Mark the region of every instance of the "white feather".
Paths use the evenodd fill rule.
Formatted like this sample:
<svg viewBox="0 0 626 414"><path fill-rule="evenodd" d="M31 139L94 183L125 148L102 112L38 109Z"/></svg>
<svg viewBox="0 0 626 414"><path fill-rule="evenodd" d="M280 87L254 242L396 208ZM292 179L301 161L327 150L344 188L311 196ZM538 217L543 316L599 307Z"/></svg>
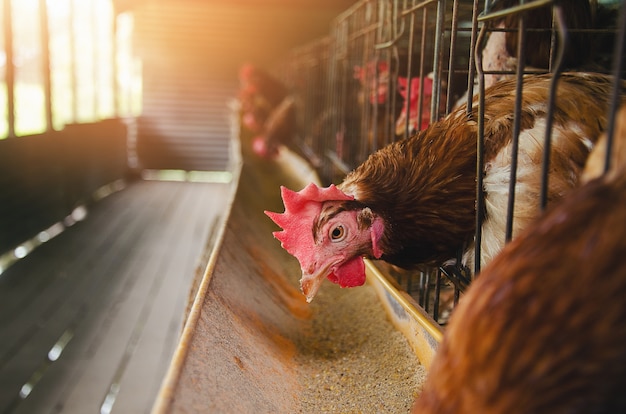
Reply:
<svg viewBox="0 0 626 414"><path fill-rule="evenodd" d="M515 237L535 219L540 214L541 167L544 145L544 137L546 129L546 116L536 119L533 128L522 131L519 136L518 160L515 193L513 228L512 236ZM492 159L486 163L484 182L486 217L482 226L481 259L481 267L494 258L505 244L506 227L511 167L512 143L505 147ZM583 135L582 129L573 122L565 126L555 126L552 133L552 147L559 147L559 142L565 139L571 139L572 132L576 133L583 144L590 150L593 146L593 140ZM464 253L463 261L471 270L474 266L474 248L473 246ZM571 182L575 185L577 178L572 176Z"/></svg>

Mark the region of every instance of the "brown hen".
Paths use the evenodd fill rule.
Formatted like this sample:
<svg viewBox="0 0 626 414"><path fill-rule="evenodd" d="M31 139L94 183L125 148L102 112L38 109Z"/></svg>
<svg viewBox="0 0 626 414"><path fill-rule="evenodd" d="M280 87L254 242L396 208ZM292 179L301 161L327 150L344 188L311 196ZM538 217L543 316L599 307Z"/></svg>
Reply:
<svg viewBox="0 0 626 414"><path fill-rule="evenodd" d="M502 251L474 282L453 314L422 391L412 410L416 414L480 413L485 414L558 414L621 413L626 412L626 322L626 182L626 108L620 114L615 155L614 164L620 164L611 173L588 183L572 192ZM605 151L599 146L595 151L601 160ZM598 173L589 171L589 179Z"/></svg>

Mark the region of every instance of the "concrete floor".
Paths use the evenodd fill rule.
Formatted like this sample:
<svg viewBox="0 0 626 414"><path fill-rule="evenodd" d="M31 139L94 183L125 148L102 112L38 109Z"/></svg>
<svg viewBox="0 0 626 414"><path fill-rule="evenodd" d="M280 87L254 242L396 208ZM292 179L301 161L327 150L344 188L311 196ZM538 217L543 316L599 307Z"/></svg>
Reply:
<svg viewBox="0 0 626 414"><path fill-rule="evenodd" d="M85 219L44 244L0 275L0 413L145 413L150 412L180 335L191 286L196 273L202 269L213 231L223 217L230 195L230 184L150 181L138 181L98 202L91 209Z"/></svg>

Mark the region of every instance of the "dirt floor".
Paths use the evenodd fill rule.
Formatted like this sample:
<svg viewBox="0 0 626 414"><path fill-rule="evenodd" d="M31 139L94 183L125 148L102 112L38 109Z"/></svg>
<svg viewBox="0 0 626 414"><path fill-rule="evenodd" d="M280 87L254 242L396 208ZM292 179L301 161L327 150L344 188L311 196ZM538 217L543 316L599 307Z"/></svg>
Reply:
<svg viewBox="0 0 626 414"><path fill-rule="evenodd" d="M238 190L206 293L198 322L191 337L183 345L188 349L164 411L178 413L208 412L215 413L407 413L424 378L425 372L405 338L390 322L372 286L347 289L325 282L313 302L308 305L299 289L300 270L297 261L283 250L270 233L278 228L263 214L264 210L283 211L279 185L298 190L306 185L298 175L284 170L280 164L252 161L244 163Z"/></svg>

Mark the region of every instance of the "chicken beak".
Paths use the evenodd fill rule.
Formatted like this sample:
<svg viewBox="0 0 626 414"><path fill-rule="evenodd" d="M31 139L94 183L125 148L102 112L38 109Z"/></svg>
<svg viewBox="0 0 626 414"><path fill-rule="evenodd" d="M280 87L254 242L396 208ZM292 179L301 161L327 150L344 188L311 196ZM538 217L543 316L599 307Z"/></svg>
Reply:
<svg viewBox="0 0 626 414"><path fill-rule="evenodd" d="M318 271L312 274L303 272L302 277L300 281L302 291L306 298L307 303L311 302L317 293L322 283L326 277L329 269L330 265L324 267Z"/></svg>

